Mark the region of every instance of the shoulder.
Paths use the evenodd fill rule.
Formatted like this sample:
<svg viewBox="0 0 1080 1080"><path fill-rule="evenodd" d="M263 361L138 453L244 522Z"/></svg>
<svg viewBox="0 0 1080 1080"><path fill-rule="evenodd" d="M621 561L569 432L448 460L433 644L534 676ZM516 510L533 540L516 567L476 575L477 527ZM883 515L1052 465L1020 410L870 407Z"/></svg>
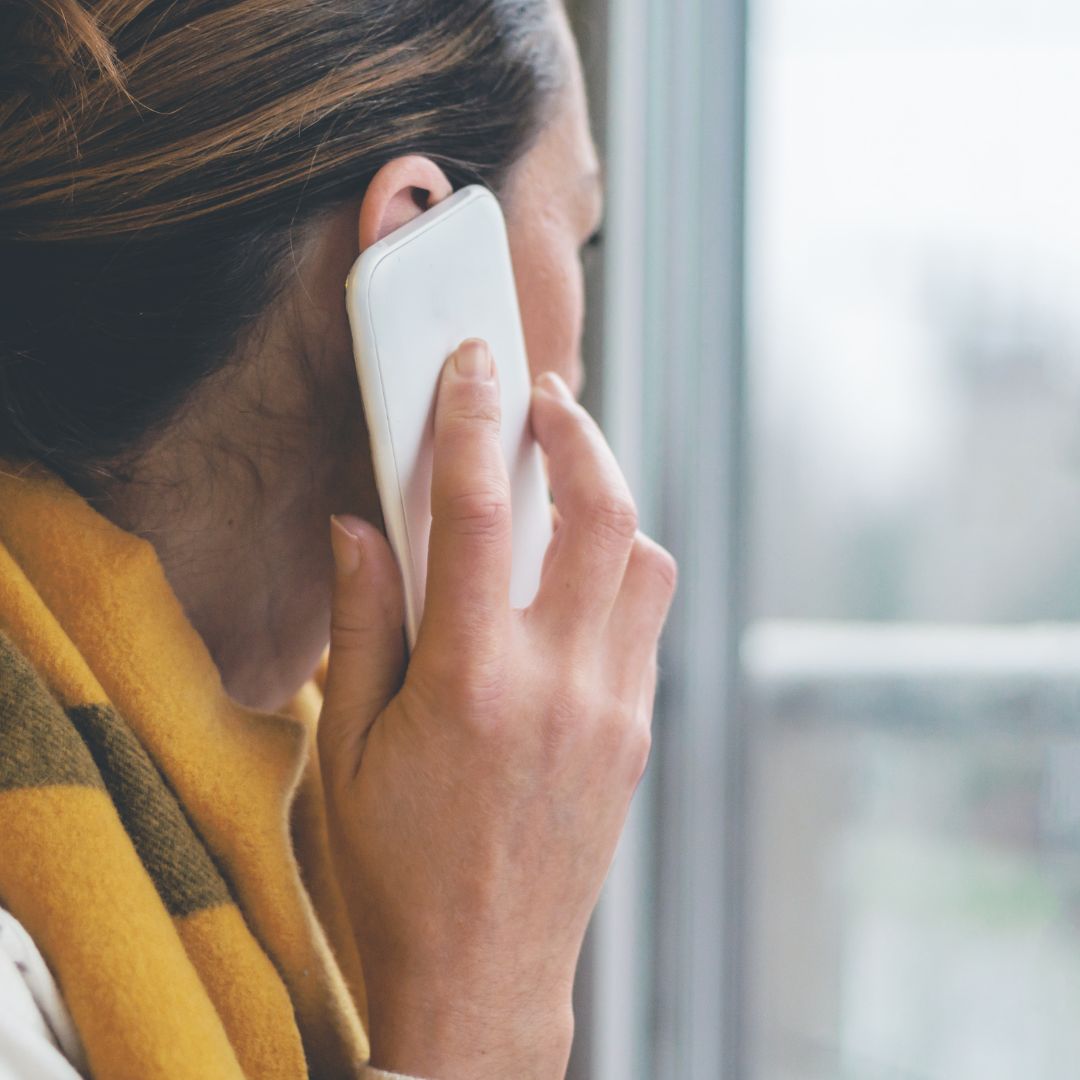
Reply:
<svg viewBox="0 0 1080 1080"><path fill-rule="evenodd" d="M23 926L8 912L0 906L0 1074L6 1077L42 1080L75 1080L87 1074L83 1048L57 985L40 952Z"/></svg>

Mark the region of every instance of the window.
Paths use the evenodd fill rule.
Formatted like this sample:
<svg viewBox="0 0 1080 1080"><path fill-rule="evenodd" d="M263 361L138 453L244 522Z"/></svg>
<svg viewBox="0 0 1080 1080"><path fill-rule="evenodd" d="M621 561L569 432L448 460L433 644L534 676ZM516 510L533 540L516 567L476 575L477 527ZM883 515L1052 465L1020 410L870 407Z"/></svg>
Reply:
<svg viewBox="0 0 1080 1080"><path fill-rule="evenodd" d="M928 1080L1049 1080L1075 1074L1080 1050L1080 635L1080 508L1080 155L1071 117L1080 96L1080 9L1065 0L755 0L751 17L747 260L751 502L749 626L741 644L750 720L747 1036L749 1075L765 1080L916 1077Z"/></svg>
<svg viewBox="0 0 1080 1080"><path fill-rule="evenodd" d="M580 981L573 1078L728 1080L1054 1080L1075 1073L1080 1055L1080 453L1080 152L1072 112L1080 97L1080 7L1065 0L611 0L575 4L608 184L607 251L590 284L589 394L638 496L645 528L678 555L683 577L662 654L653 757L590 935Z"/></svg>

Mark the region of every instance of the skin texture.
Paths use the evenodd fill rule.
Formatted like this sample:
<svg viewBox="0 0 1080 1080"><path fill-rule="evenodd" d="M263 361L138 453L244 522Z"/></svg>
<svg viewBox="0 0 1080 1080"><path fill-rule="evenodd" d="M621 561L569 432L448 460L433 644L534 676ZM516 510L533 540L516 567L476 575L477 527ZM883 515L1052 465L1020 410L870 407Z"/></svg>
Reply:
<svg viewBox="0 0 1080 1080"><path fill-rule="evenodd" d="M101 510L119 524L152 540L172 587L213 655L229 694L246 705L279 709L309 677L327 644L333 572L326 528L330 514L346 512L382 526L341 285L360 251L451 193L450 183L436 163L417 155L387 162L361 198L319 223L296 249L296 280L234 362L199 389L182 415L141 460L134 482L106 493ZM515 166L503 201L532 374L555 369L576 392L584 381L580 346L584 306L580 248L601 222L602 196L577 48L560 7L555 21L566 59L567 85L553 117L532 149Z"/></svg>
<svg viewBox="0 0 1080 1080"><path fill-rule="evenodd" d="M535 601L524 611L508 606L512 540L508 481L499 441L498 363L481 342L463 344L443 369L436 401L431 534L425 608L415 650L405 667L401 576L382 530L341 287L356 253L452 192L438 165L418 155L387 162L358 201L325 219L296 251L296 283L233 366L209 383L146 458L140 482L115 495L113 514L152 539L174 588L206 642L233 697L258 707L278 707L306 680L330 637L330 659L318 740L332 851L362 960L369 1005L373 1065L409 1074L451 1080L537 1079L564 1076L573 1030L571 991L581 943L649 753L658 641L676 585L673 557L638 531L634 501L601 430L580 405L583 292L580 248L599 223L600 193L579 61L561 7L556 20L570 76L553 121L515 171L504 202L533 375L531 426L546 459L556 521ZM479 375L458 373L457 361L471 357Z"/></svg>
<svg viewBox="0 0 1080 1080"><path fill-rule="evenodd" d="M658 639L674 592L677 567L669 554L638 531L633 500L603 434L556 374L548 373L534 386L531 425L548 458L551 489L561 515L533 603L523 611L510 608L508 595L512 546L509 485L500 448L497 380L454 374L463 347L444 369L437 398L428 587L418 638L403 681L402 589L386 538L356 518L335 519L332 535L338 568L327 685L318 737L332 849L363 963L369 1004L373 1064L406 1074L444 1078L549 1078L564 1075L573 1029L571 989L581 943L649 753Z"/></svg>

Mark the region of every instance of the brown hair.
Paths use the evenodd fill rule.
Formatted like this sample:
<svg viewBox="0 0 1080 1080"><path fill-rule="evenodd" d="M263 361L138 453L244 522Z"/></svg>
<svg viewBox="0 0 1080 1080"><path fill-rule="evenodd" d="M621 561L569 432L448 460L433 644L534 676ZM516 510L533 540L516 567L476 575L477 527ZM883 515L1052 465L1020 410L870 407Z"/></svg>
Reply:
<svg viewBox="0 0 1080 1080"><path fill-rule="evenodd" d="M0 456L41 460L73 482L114 475L112 465L171 417L198 381L222 367L288 279L289 251L297 231L347 198L359 197L380 165L403 153L421 152L440 164L455 187L476 181L499 193L511 167L537 136L561 76L548 0L25 0L0 0Z"/></svg>

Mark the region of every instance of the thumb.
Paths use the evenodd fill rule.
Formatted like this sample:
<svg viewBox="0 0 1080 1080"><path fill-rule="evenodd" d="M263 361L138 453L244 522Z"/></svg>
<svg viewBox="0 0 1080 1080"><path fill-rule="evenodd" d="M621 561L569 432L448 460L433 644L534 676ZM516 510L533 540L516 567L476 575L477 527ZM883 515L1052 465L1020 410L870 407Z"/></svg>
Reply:
<svg viewBox="0 0 1080 1080"><path fill-rule="evenodd" d="M331 541L335 564L329 655L323 705L318 727L318 748L324 777L331 771L351 777L359 766L367 736L374 721L400 688L405 662L403 627L404 601L400 572L388 542L378 530L355 516L331 516Z"/></svg>

